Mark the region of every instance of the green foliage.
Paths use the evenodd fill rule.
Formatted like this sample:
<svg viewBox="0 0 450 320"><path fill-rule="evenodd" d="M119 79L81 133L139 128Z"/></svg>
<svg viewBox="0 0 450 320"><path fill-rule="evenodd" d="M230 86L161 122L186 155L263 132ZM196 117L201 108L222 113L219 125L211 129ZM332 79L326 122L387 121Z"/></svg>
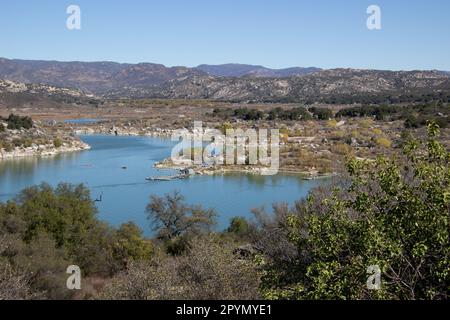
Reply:
<svg viewBox="0 0 450 320"><path fill-rule="evenodd" d="M310 113L311 111L315 117L319 120L328 120L333 117L333 111L327 108L323 108L313 107L309 109Z"/></svg>
<svg viewBox="0 0 450 320"><path fill-rule="evenodd" d="M433 102L433 103L414 105L403 106L391 105L365 105L341 109L336 115L337 118L344 117L373 117L378 120L404 120L406 128L419 128L424 126L429 122L436 122L442 129L448 126L450 122L450 110L447 104Z"/></svg>
<svg viewBox="0 0 450 320"><path fill-rule="evenodd" d="M247 121L253 121L265 119L270 120L302 120L304 121L313 119L310 113L303 107L299 106L288 110L278 107L265 112L254 109L244 108L234 109L220 109L218 108L214 109L213 114L214 116L219 117L226 119L232 118Z"/></svg>
<svg viewBox="0 0 450 320"><path fill-rule="evenodd" d="M311 114L303 107L297 107L287 110L285 110L281 108L276 108L269 111L268 116L268 120L277 120L275 119L284 120L301 120L305 121L307 120L311 120L312 118Z"/></svg>
<svg viewBox="0 0 450 320"><path fill-rule="evenodd" d="M65 282L67 278L66 269L71 264L79 265L84 276L96 275L101 276L110 276L126 267L127 262L132 260L141 261L149 259L152 252L152 247L150 242L142 237L142 232L132 223L125 224L116 231L96 218L97 211L87 189L82 185L59 184L55 189L45 183L41 185L23 190L17 198L4 204L0 202L0 266L8 265L20 271L18 281L25 278L31 293L41 295L53 299L64 299L72 297L73 292L66 289Z"/></svg>
<svg viewBox="0 0 450 320"><path fill-rule="evenodd" d="M53 142L53 143L56 148L60 148L62 145L62 140L59 138L55 138Z"/></svg>
<svg viewBox="0 0 450 320"><path fill-rule="evenodd" d="M151 241L144 239L142 235L142 231L140 229L136 224L132 222L127 223L122 225L116 232L117 240L114 247L114 256L117 261L122 261L126 264L128 261L132 260L139 261L143 260L147 260L152 256L153 249Z"/></svg>
<svg viewBox="0 0 450 320"><path fill-rule="evenodd" d="M238 236L243 236L249 233L250 227L246 219L242 217L233 217L230 222L230 226L227 229L227 233L232 233Z"/></svg>
<svg viewBox="0 0 450 320"><path fill-rule="evenodd" d="M33 122L31 118L27 116L23 117L17 115L11 114L10 114L8 118L5 119L7 123L7 127L12 130L14 129L18 130L23 128L27 130L32 128L33 124Z"/></svg>
<svg viewBox="0 0 450 320"><path fill-rule="evenodd" d="M450 154L437 140L439 130L435 124L429 124L429 138L423 151L419 142L411 141L405 147L405 156L398 159L379 158L376 162L350 160L347 168L351 179L350 187L335 189L332 196L318 200L311 198L304 206L300 206L286 219L288 239L296 249L296 259L286 260L283 264L269 263L262 288L266 298L311 299L448 299L450 276L449 212L450 200ZM366 284L368 276L367 267L378 264L382 272L381 290L368 290Z"/></svg>

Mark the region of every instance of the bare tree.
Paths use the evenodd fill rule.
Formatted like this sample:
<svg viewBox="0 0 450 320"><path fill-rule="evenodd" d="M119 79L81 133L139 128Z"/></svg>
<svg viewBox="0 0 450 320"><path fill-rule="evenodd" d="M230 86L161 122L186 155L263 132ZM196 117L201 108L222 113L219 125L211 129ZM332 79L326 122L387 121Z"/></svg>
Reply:
<svg viewBox="0 0 450 320"><path fill-rule="evenodd" d="M148 218L152 222L153 230L158 233L158 238L165 240L169 240L181 236L188 234L198 234L210 230L215 224L216 212L212 209L204 209L200 206L189 206L184 201L184 197L177 191L172 194L168 194L163 197L153 196L150 197L150 202L147 207Z"/></svg>

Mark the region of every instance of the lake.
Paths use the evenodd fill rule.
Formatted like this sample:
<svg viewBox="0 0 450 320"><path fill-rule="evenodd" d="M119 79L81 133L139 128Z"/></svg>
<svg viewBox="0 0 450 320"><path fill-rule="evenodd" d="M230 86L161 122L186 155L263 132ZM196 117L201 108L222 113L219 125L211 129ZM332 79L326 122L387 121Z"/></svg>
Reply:
<svg viewBox="0 0 450 320"><path fill-rule="evenodd" d="M163 195L177 190L183 194L189 204L200 204L206 208L215 208L219 214L217 230L222 230L228 226L230 218L237 216L251 217L251 209L265 205L270 211L273 202L286 202L291 203L305 197L312 188L324 183L324 180L305 181L294 175L261 176L241 174L219 175L214 176L198 175L187 179L164 182L146 181L145 177L172 174L171 170L158 170L152 167L154 163L170 156L171 150L175 143L164 139L151 137L90 135L79 137L91 146L92 150L64 154L51 157L34 157L0 161L0 201L4 202L12 198L24 188L45 182L54 186L61 182L82 183L90 188L92 199L99 198L102 194L102 202L96 202L99 212L99 218L117 226L124 222L133 221L143 229L146 235L150 235L151 231L145 212L145 208L149 201L149 195Z"/></svg>

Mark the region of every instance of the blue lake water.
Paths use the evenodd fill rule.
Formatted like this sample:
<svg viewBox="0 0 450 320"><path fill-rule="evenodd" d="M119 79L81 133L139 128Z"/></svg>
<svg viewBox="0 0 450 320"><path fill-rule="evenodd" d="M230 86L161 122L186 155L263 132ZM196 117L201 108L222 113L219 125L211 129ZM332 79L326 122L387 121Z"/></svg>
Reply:
<svg viewBox="0 0 450 320"><path fill-rule="evenodd" d="M85 118L81 118L79 119L75 119L65 120L64 123L71 124L82 124L80 125L87 124L92 124L97 123L102 121L102 119Z"/></svg>
<svg viewBox="0 0 450 320"><path fill-rule="evenodd" d="M100 218L116 226L129 221L135 221L148 236L151 231L145 212L145 208L149 201L149 195L163 195L177 190L183 194L189 204L200 204L206 208L215 208L219 214L217 230L222 230L228 226L230 218L236 216L250 217L252 208L264 206L270 210L273 202L287 202L291 203L305 197L312 188L325 182L320 180L306 181L292 175L260 176L242 174L207 176L194 176L188 179L164 182L146 181L145 177L172 174L170 170L158 170L153 167L154 162L162 160L170 155L174 142L158 138L142 137L121 137L94 135L80 138L91 146L92 150L47 157L35 157L0 161L0 201L5 201L12 198L24 188L45 182L55 186L60 182L82 183L90 188L92 199L98 198L102 194L102 202L96 202Z"/></svg>

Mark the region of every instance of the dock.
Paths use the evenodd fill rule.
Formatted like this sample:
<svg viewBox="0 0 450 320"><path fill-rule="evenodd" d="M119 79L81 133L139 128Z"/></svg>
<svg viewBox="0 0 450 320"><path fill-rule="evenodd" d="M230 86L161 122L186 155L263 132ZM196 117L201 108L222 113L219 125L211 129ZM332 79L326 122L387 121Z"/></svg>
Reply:
<svg viewBox="0 0 450 320"><path fill-rule="evenodd" d="M169 176L165 176L147 177L146 180L149 181L170 181L178 179L184 179L188 177L189 176L179 174L177 175Z"/></svg>
<svg viewBox="0 0 450 320"><path fill-rule="evenodd" d="M186 179L191 176L196 174L194 170L190 169L181 169L178 174L173 175L169 176L161 176L147 177L146 180L149 181L169 181L179 179Z"/></svg>

